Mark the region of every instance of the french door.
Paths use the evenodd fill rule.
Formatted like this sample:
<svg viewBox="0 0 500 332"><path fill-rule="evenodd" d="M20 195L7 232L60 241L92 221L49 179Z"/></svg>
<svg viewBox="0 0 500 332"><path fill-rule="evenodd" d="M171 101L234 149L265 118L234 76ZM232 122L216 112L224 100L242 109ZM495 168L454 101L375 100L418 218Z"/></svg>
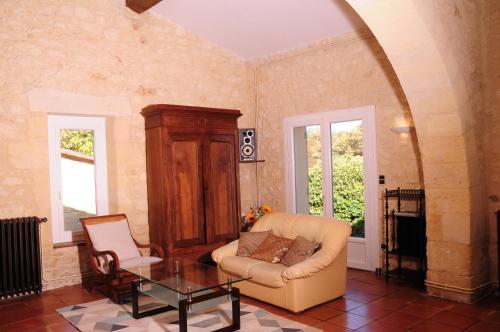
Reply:
<svg viewBox="0 0 500 332"><path fill-rule="evenodd" d="M379 250L377 174L375 120L375 110L373 106L363 107L284 118L286 161L287 208L289 212L328 216L349 222L352 228L352 234L348 241L348 266L361 269L372 270L379 266Z"/></svg>

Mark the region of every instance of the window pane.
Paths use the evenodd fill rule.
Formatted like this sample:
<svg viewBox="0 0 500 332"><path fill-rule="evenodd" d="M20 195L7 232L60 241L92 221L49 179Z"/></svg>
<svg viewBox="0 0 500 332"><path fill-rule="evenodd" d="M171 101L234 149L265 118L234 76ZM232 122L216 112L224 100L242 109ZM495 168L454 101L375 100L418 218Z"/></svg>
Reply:
<svg viewBox="0 0 500 332"><path fill-rule="evenodd" d="M61 196L64 212L64 231L76 231L81 230L80 217L96 216L95 174L94 159L94 130L72 129L61 129L60 134L61 160L61 173L62 191Z"/></svg>
<svg viewBox="0 0 500 332"><path fill-rule="evenodd" d="M352 229L352 236L364 238L365 231L364 224L365 213L364 194L363 140L362 128L362 124L361 120L331 123L333 191L333 205L334 217L351 223Z"/></svg>
<svg viewBox="0 0 500 332"><path fill-rule="evenodd" d="M295 181L296 199L296 212L301 213L317 215L323 215L322 182L321 143L320 145L320 125L310 125L308 126L298 127L294 128Z"/></svg>

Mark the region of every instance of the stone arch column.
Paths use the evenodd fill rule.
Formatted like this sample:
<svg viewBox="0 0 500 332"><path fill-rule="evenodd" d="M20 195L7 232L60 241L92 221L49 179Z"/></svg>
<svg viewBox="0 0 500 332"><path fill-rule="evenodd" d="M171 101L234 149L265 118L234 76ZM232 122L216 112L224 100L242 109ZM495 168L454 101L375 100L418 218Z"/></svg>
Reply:
<svg viewBox="0 0 500 332"><path fill-rule="evenodd" d="M468 122L468 110L464 110L463 97L457 94L457 89L452 80L435 38L413 0L346 0L366 23L380 43L392 65L406 95L414 121L420 148L426 193L428 273L426 283L428 291L432 294L465 302L472 301L488 287L487 270L481 257L485 247L480 243L485 232L481 226L481 202L482 192L476 152L477 142Z"/></svg>

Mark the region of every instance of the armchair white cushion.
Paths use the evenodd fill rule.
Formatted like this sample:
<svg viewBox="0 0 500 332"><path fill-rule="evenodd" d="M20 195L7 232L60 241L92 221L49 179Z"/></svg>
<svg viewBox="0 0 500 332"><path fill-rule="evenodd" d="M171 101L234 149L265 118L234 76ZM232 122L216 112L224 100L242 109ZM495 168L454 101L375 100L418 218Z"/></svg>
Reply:
<svg viewBox="0 0 500 332"><path fill-rule="evenodd" d="M136 257L123 260L120 260L120 268L126 268L124 269L131 267L142 266L162 261L162 259L158 257L152 256L142 256L140 257ZM110 272L109 269L109 263L105 263L98 267L98 269L103 273L107 274Z"/></svg>
<svg viewBox="0 0 500 332"><path fill-rule="evenodd" d="M251 276L251 280L239 282L237 286L243 294L286 308L295 312L301 311L318 304L340 297L345 293L347 262L347 241L351 233L351 226L347 223L336 219L307 215L284 213L271 213L261 218L250 231L254 232L271 231L276 235L292 239L300 235L307 240L321 244L320 250L304 261L289 267L282 264L274 264L256 260L252 258L236 256L238 244L237 240L215 250L212 254L214 261L218 263L219 273L219 278L226 278L228 274L238 276Z"/></svg>
<svg viewBox="0 0 500 332"><path fill-rule="evenodd" d="M116 253L120 262L128 259L141 257L140 252L131 235L127 220L121 220L121 221L102 223L90 225L86 225L87 231L95 249L98 251L112 250ZM112 256L106 255L107 260L103 261L101 259L101 264L104 266L112 260Z"/></svg>

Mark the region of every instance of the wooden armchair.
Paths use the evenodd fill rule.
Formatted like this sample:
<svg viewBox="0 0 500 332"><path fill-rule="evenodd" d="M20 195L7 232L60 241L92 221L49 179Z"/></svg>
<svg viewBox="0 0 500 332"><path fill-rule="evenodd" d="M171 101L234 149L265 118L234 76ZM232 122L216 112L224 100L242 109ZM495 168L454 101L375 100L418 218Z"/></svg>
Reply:
<svg viewBox="0 0 500 332"><path fill-rule="evenodd" d="M112 294L111 298L116 303L120 302L122 295L130 292L130 282L137 277L121 269L122 268L143 265L160 261L164 258L164 251L159 245L153 244L142 244L133 239L128 222L128 220L125 214L110 215L82 218L80 220L82 224L84 238L86 242L91 262L92 269L96 276L96 281L106 286L111 290ZM158 257L150 256L142 256L138 248L149 248L155 251ZM93 284L92 289L96 286Z"/></svg>

